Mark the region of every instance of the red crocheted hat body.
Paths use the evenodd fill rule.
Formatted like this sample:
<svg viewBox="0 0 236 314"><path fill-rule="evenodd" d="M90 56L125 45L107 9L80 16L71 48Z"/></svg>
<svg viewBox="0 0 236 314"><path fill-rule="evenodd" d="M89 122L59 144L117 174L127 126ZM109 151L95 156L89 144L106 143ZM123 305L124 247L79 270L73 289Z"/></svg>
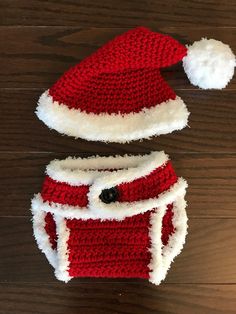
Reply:
<svg viewBox="0 0 236 314"><path fill-rule="evenodd" d="M47 91L41 96L37 110L38 117L51 127L65 134L92 140L123 142L171 132L174 130L183 128L187 124L188 112L184 103L167 84L160 74L160 69L174 64L183 59L187 52L185 47L169 36L153 32L143 27L139 27L118 36L99 49L93 54L69 70Z"/></svg>
<svg viewBox="0 0 236 314"><path fill-rule="evenodd" d="M35 196L32 203L34 234L39 247L45 254L55 270L56 277L60 280L67 281L75 277L121 277L145 278L158 285L164 279L172 261L182 248L187 230L187 220L184 197L187 184L183 179L177 177L167 155L162 152L154 152L149 155L139 156L94 157L87 159L76 159L68 158L62 161L54 160L47 168L47 175L41 193Z"/></svg>

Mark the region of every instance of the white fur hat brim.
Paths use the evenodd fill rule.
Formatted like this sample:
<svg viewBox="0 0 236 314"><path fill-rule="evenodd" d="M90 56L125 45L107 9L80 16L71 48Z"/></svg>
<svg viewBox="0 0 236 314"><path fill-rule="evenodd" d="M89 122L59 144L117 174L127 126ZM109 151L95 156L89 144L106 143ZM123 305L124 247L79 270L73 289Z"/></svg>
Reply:
<svg viewBox="0 0 236 314"><path fill-rule="evenodd" d="M123 114L125 115L101 113L101 114L88 113L75 109L69 109L65 104L61 104L56 101L55 102L46 90L40 97L36 111L36 115L49 127L61 133L78 138L95 141L114 142L123 143L150 137L156 135L166 134L174 131L183 129L187 125L189 113L182 99L178 97L174 100L170 100L157 105L150 108L146 108L137 113Z"/></svg>

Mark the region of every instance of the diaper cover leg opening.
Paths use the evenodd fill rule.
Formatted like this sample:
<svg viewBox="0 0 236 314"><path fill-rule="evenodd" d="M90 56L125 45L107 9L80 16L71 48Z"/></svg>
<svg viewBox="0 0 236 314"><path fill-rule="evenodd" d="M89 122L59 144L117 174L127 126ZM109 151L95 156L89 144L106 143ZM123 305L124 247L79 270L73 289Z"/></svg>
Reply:
<svg viewBox="0 0 236 314"><path fill-rule="evenodd" d="M173 204L165 206L161 208L155 210L151 217L151 224L149 231L151 242L151 246L150 251L152 257L149 266L150 270L149 277L149 281L157 285L165 278L172 262L176 256L180 253L183 247L187 233L187 217L185 209L186 205L185 199L179 196Z"/></svg>
<svg viewBox="0 0 236 314"><path fill-rule="evenodd" d="M80 277L133 278L145 278L154 284L158 284L164 279L171 264L175 256L179 254L184 244L187 231L187 218L185 210L186 203L183 198L179 197L174 203L154 209L145 213L126 218L121 221L112 220L90 219L85 220L79 219L67 219L58 215L47 213L39 209L33 211L34 217L34 233L39 247L45 254L49 262L54 268L57 279L62 281L67 282L72 278Z"/></svg>

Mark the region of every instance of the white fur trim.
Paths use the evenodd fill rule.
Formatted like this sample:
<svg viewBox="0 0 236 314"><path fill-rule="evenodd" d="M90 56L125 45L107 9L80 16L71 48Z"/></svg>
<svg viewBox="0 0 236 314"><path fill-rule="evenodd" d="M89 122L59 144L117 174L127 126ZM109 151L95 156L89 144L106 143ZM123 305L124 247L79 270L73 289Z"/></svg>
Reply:
<svg viewBox="0 0 236 314"><path fill-rule="evenodd" d="M149 250L150 250L151 254L151 260L148 266L150 270L149 275L149 281L155 284L159 284L160 282L158 277L162 272L163 274L162 261L162 248L163 246L161 238L162 234L162 220L167 208L167 206L165 205L155 209L154 213L151 214L150 221L149 235L151 240L151 246Z"/></svg>
<svg viewBox="0 0 236 314"><path fill-rule="evenodd" d="M235 57L230 47L222 42L212 39L203 38L199 41L195 42L190 46L188 48L187 56L183 58L183 66L186 73L191 83L194 85L204 89L221 89L227 86L227 85L232 78L234 73L234 68L236 65Z"/></svg>
<svg viewBox="0 0 236 314"><path fill-rule="evenodd" d="M183 247L187 233L187 217L185 209L186 207L186 203L183 197L178 197L173 204L173 225L176 231L170 237L167 245L163 246L161 239L162 220L166 211L167 207L161 207L155 210L151 218L151 227L149 232L151 240L151 246L150 250L152 255L152 259L149 265L150 271L150 277L149 281L153 283L158 285L166 276L168 270L173 260L181 251Z"/></svg>
<svg viewBox="0 0 236 314"><path fill-rule="evenodd" d="M46 233L45 226L45 220L46 212L41 210L39 205L38 207L36 203L34 207L33 205L31 212L32 211L33 216L32 220L33 224L33 231L35 239L39 248L46 256L50 264L55 268L57 264L57 259L56 252L57 251L52 249L48 234Z"/></svg>
<svg viewBox="0 0 236 314"><path fill-rule="evenodd" d="M57 236L58 236L57 243L57 249L55 250L52 249L48 234L46 233L45 226L45 217L47 213L41 209L41 204L36 202L32 201L32 205L31 209L33 216L33 226L34 236L36 241L39 248L45 255L48 260L48 262L52 265L55 270L55 275L57 279L66 282L68 282L71 278L68 273L69 262L68 258L68 254L67 241L69 237L69 231L66 226L66 219L60 216L53 215L54 220L55 220Z"/></svg>
<svg viewBox="0 0 236 314"><path fill-rule="evenodd" d="M66 219L58 215L55 215L55 219L57 228L57 233L58 237L57 244L57 254L58 262L57 267L55 270L55 275L57 279L66 282L68 282L71 278L68 272L70 262L69 261L69 252L67 242L69 238L70 231L68 229L66 225Z"/></svg>
<svg viewBox="0 0 236 314"><path fill-rule="evenodd" d="M175 130L179 130L185 127L187 124L189 113L182 99L178 97L174 100L170 100L153 107L144 109L138 113L132 113L123 115L119 114L107 114L103 113L99 114L88 113L73 109L69 109L65 104L60 104L51 97L46 90L39 99L36 114L45 124L51 128L56 130L61 133L77 138L79 137L87 140L111 142L118 142L122 143L134 140L151 137L151 136L170 133Z"/></svg>
<svg viewBox="0 0 236 314"><path fill-rule="evenodd" d="M104 188L110 186L110 187L123 182L129 182L135 179L149 174L153 170L165 164L169 159L168 155L162 151L160 152L151 152L150 154L142 155L136 155L134 156L130 155L118 156L120 155L106 157L94 156L86 158L77 158L69 157L64 160L52 160L46 169L46 174L56 181L68 183L73 186L82 185L91 185L96 179L101 178L100 185L102 184L101 179L104 183ZM113 172L108 171L108 169L121 169Z"/></svg>
<svg viewBox="0 0 236 314"><path fill-rule="evenodd" d="M102 189L95 189L90 196L89 200L89 204L87 208L83 208L75 206L65 205L60 204L46 201L43 201L40 194L35 195L34 199L32 201L32 208L41 208L42 211L54 213L56 215L70 219L76 218L77 219L99 219L99 218L103 220L107 219L122 220L128 217L141 213L143 213L154 208L158 207L174 202L178 196L184 196L186 191L187 185L186 181L182 178L179 178L178 182L175 184L168 190L162 193L156 198L134 202L116 202L112 204L105 204L100 200L98 196ZM93 186L90 188L93 189Z"/></svg>

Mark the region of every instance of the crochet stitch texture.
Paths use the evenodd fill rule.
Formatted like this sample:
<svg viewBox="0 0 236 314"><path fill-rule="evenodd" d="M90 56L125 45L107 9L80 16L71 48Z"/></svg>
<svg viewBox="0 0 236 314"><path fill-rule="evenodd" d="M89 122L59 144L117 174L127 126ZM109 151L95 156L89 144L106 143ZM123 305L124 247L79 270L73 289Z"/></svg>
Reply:
<svg viewBox="0 0 236 314"><path fill-rule="evenodd" d="M185 46L181 45L175 40L169 36L153 32L143 27L139 27L117 37L102 47L96 52L65 73L49 90L49 94L56 101L60 103L67 104L68 108L79 109L88 113L92 113L99 114L104 112L109 114L113 113L126 114L131 112L136 113L140 112L144 108L149 108L168 100L176 98L176 94L163 79L160 73L160 68L164 68L179 62L187 54L187 50Z"/></svg>

